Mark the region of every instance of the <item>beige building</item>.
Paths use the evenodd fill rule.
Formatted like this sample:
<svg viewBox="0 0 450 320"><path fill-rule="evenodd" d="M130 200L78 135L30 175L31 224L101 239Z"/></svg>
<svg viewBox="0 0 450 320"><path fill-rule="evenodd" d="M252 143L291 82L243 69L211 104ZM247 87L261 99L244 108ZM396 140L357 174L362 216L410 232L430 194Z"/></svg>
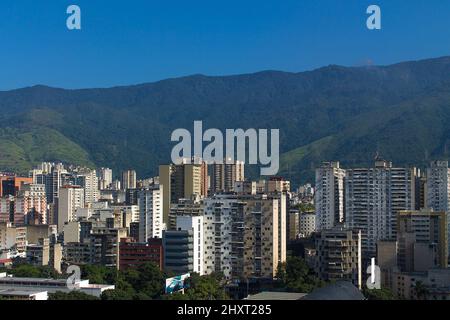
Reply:
<svg viewBox="0 0 450 320"><path fill-rule="evenodd" d="M267 191L268 193L277 192L290 192L290 181L283 179L285 178L277 177L271 177L267 183Z"/></svg>
<svg viewBox="0 0 450 320"><path fill-rule="evenodd" d="M235 161L231 163L227 163L225 159L224 159L223 163L216 163L212 164L211 179L211 190L213 193L224 192L230 192L234 191L235 182L245 180L244 171L244 162L240 161Z"/></svg>
<svg viewBox="0 0 450 320"><path fill-rule="evenodd" d="M204 184L207 179L201 173L205 174L204 164L178 164L180 165L171 164L169 165L159 165L159 179L160 183L163 187L163 220L167 225L169 221L170 205L178 202L179 199L190 199L193 195L206 196Z"/></svg>
<svg viewBox="0 0 450 320"><path fill-rule="evenodd" d="M122 171L122 176L121 187L123 190L130 189L135 189L137 184L136 171L134 170L127 170L123 172Z"/></svg>
<svg viewBox="0 0 450 320"><path fill-rule="evenodd" d="M262 195L261 197L241 199L245 202L244 209L244 268L243 272L245 277L254 277L273 278L276 274L278 265L286 261L286 216L285 199L285 195L279 198Z"/></svg>
<svg viewBox="0 0 450 320"><path fill-rule="evenodd" d="M320 231L324 229L329 229L342 222L344 218L344 199L345 189L344 182L346 171L340 167L339 162L326 162L316 169L315 178L315 190L316 230Z"/></svg>
<svg viewBox="0 0 450 320"><path fill-rule="evenodd" d="M362 288L362 266L361 243L361 231L357 230L346 229L340 226L337 226L331 229L322 230L316 239L316 271L321 279L328 281L349 280L358 288Z"/></svg>
<svg viewBox="0 0 450 320"><path fill-rule="evenodd" d="M63 232L64 224L67 222L76 220L76 209L84 207L84 189L79 186L65 186L60 188L59 192L58 203L58 219L57 223L58 227L58 232Z"/></svg>
<svg viewBox="0 0 450 320"><path fill-rule="evenodd" d="M7 259L19 256L20 257L25 257L27 241L27 231L26 227L17 227L8 222L3 222L5 223L0 223L0 259Z"/></svg>
<svg viewBox="0 0 450 320"><path fill-rule="evenodd" d="M399 298L409 300L415 299L426 300L450 300L450 269L431 269L426 272L394 272L393 277L393 283L392 292ZM418 293L415 289L419 282L424 289L421 296L416 295Z"/></svg>
<svg viewBox="0 0 450 320"><path fill-rule="evenodd" d="M428 269L427 266L420 266L424 259L426 254L430 254L429 249L433 250L436 252L434 261L431 261L433 267L437 266L441 268L447 268L448 246L448 228L446 212L442 211L436 212L431 209L423 209L419 211L400 211L398 215L398 234L412 233L414 248L412 249L417 257L414 261L413 266L414 264L413 270L418 271L421 269Z"/></svg>

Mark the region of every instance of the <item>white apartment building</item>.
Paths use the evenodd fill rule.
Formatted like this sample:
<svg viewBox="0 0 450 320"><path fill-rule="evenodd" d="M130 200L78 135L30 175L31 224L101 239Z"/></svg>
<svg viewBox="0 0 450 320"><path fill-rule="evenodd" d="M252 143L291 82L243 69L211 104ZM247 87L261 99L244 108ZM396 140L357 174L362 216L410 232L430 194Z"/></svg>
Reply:
<svg viewBox="0 0 450 320"><path fill-rule="evenodd" d="M192 256L193 262L193 271L201 275L205 275L204 264L204 223L203 216L177 216L176 222L176 226L177 230L192 230L193 240L193 252Z"/></svg>
<svg viewBox="0 0 450 320"><path fill-rule="evenodd" d="M108 168L103 168L103 167L99 169L99 189L101 190L110 188L112 185L113 180L112 169Z"/></svg>
<svg viewBox="0 0 450 320"><path fill-rule="evenodd" d="M57 223L58 227L58 232L62 232L65 222L73 221L77 220L76 213L77 208L83 208L85 203L84 198L84 189L79 186L65 186L60 188L59 192L58 207L58 219Z"/></svg>
<svg viewBox="0 0 450 320"><path fill-rule="evenodd" d="M205 234L204 241L204 270L206 274L210 274L214 272L223 272L225 279L231 279L234 273L242 273L243 269L243 234L244 230L243 211L243 204L236 196L228 195L217 195L204 200L204 230Z"/></svg>
<svg viewBox="0 0 450 320"><path fill-rule="evenodd" d="M362 251L366 258L375 257L376 251L376 245L379 240L396 240L397 220L398 212L402 210L414 210L415 206L415 186L416 168L393 168L391 163L383 160L376 160L374 168L348 169L346 174L345 203L345 207L346 213L345 222L348 227L357 230L361 230L362 242Z"/></svg>
<svg viewBox="0 0 450 320"><path fill-rule="evenodd" d="M79 184L84 188L85 196L84 194L85 206L86 206L91 203L94 203L98 201L100 195L99 188L99 184L97 174L95 170L83 170L78 176L79 179L81 183Z"/></svg>
<svg viewBox="0 0 450 320"><path fill-rule="evenodd" d="M448 161L433 161L427 169L426 182L426 193L425 200L427 208L431 208L435 211L445 211L447 214L447 220L449 232L450 232L450 170L448 167ZM449 237L448 244L450 248L450 235Z"/></svg>
<svg viewBox="0 0 450 320"><path fill-rule="evenodd" d="M139 191L138 194L139 218L139 242L146 242L150 238L162 238L162 231L164 230L163 215L163 186L159 184L159 186Z"/></svg>
<svg viewBox="0 0 450 320"><path fill-rule="evenodd" d="M316 185L315 195L316 225L316 230L319 231L331 228L339 223L343 222L344 216L344 194L345 190L344 186L345 170L340 168L339 162L327 162L322 164L322 166L316 169L315 185Z"/></svg>

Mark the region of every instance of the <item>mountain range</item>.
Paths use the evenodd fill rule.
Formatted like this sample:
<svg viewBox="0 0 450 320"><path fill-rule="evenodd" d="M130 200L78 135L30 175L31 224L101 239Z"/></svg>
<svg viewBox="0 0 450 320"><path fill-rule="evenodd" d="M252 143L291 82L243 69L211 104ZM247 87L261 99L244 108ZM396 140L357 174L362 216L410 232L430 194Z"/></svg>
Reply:
<svg viewBox="0 0 450 320"><path fill-rule="evenodd" d="M178 128L192 130L194 120L202 120L204 129L217 128L224 130L228 128L280 128L281 175L287 177L295 184L312 181L314 168L323 161L338 160L346 167L371 165L376 154L393 161L395 165L412 165L423 166L433 159L449 159L450 135L450 56L432 59L406 62L385 66L347 67L332 65L311 71L295 73L272 71L230 76L213 76L196 75L137 85L108 88L69 90L39 85L15 90L0 92L0 169L24 173L37 163L43 161L59 161L89 166L109 166L118 174L120 170L135 168L139 177L157 175L158 164L169 162L171 149L174 145L170 140L171 131ZM249 168L249 172L255 176L256 169Z"/></svg>

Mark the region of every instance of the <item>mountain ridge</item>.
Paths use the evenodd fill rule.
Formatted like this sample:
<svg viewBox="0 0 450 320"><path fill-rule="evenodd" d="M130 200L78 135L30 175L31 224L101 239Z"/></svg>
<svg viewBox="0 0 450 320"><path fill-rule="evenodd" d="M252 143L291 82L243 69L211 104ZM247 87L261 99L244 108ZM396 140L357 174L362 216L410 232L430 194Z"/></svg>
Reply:
<svg viewBox="0 0 450 320"><path fill-rule="evenodd" d="M110 166L117 171L135 166L140 177L157 174L157 164L170 161L170 133L177 128L192 130L193 120L203 120L204 128L280 128L280 151L291 156L282 156L284 171L279 172L297 183L313 180L312 168L325 160L341 160L344 165L369 165L376 151L402 165L409 163L423 165L432 158L448 158L450 123L450 56L410 61L385 66L346 67L333 65L298 73L271 70L239 75L217 76L193 75L128 86L85 89L63 89L40 85L0 92L0 140L5 141L0 152L0 169L16 170L14 153L7 149L17 141L3 133L7 130L17 130L24 134L56 132L62 137L59 142L78 146L75 156L66 149L53 147L46 155L47 159L33 158L28 161L28 167L43 160L66 161L75 159L98 166ZM295 150L304 147L309 151L300 158L293 156ZM314 143L326 138L334 143ZM9 160L2 159L2 154L10 154ZM21 159L21 171L26 167ZM47 146L29 146L43 148Z"/></svg>

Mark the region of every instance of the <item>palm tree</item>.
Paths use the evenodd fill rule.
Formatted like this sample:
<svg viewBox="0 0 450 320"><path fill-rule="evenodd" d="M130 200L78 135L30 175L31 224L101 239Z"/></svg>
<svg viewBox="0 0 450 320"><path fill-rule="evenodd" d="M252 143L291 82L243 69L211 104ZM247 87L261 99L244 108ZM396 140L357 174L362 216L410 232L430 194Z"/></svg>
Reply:
<svg viewBox="0 0 450 320"><path fill-rule="evenodd" d="M417 299L421 300L425 300L429 292L428 288L420 281L418 281L413 285L413 289Z"/></svg>

